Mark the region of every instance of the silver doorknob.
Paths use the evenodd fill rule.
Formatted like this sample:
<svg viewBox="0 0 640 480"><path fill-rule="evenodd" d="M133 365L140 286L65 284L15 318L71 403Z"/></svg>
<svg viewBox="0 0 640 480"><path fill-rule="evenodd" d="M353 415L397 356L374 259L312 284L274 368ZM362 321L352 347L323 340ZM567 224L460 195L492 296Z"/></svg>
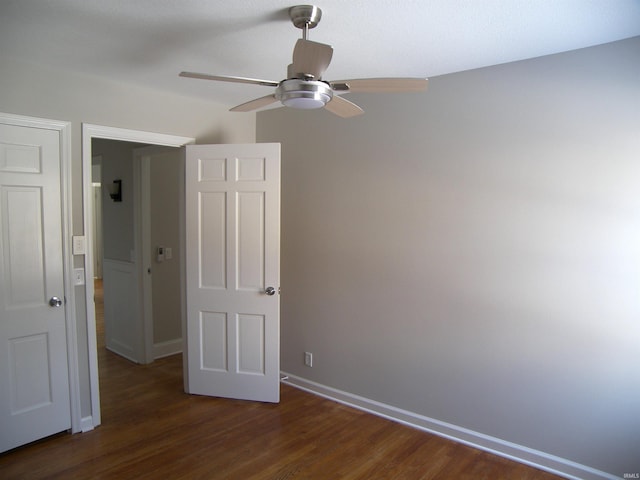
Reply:
<svg viewBox="0 0 640 480"><path fill-rule="evenodd" d="M267 287L265 290L265 294L271 296L275 294L276 292L275 288L273 287Z"/></svg>
<svg viewBox="0 0 640 480"><path fill-rule="evenodd" d="M52 307L60 307L62 304L62 300L59 298L55 296L53 296L49 301L49 305Z"/></svg>

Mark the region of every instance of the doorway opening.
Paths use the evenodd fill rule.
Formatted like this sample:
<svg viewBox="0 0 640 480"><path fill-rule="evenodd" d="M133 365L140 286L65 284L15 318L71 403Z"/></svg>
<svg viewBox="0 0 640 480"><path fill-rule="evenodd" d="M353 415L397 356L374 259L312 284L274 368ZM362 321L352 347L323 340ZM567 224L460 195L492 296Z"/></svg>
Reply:
<svg viewBox="0 0 640 480"><path fill-rule="evenodd" d="M100 280L104 301L104 338L98 340L104 342L107 349L135 363L144 364L154 360L146 356L144 341L145 331L143 322L140 295L145 293L140 288L141 265L136 230L140 227L138 219L149 214L143 210L137 219L135 213L139 209L140 189L139 182L135 181L137 167L133 153L147 144L127 142L97 138L92 140L92 207L93 258L94 278ZM149 234L143 231L142 236Z"/></svg>
<svg viewBox="0 0 640 480"><path fill-rule="evenodd" d="M83 124L83 147L82 151L84 204L84 228L86 240L85 276L89 365L89 373L91 389L91 419L84 419L85 431L101 424L98 363L98 348L96 322L94 276L94 249L96 241L93 226L93 195L92 158L97 155L94 152L94 140L98 142L104 141L129 142L139 147L143 144L170 147L179 147L195 142L194 138ZM144 264L142 250L143 237L142 233L144 216L143 209L148 207L149 198L145 198L145 194L133 186L143 184L141 174L132 175L129 188L130 206L132 211L131 218L133 242L115 242L115 255L120 267L135 264L135 271L128 281L132 283L134 292L145 292L143 281L147 280L141 272ZM146 327L143 321L139 326L138 342L144 342L137 345L146 360L153 356L153 338L147 334L152 332L153 326ZM119 172L111 172L108 178L103 170L102 183L109 184L116 180L120 180L122 198L126 198L127 193L126 183L122 183L123 178L115 178ZM104 202L122 203L116 201L107 192L103 192L101 197ZM146 296L135 298L136 305L142 305L149 300ZM102 234L103 239L112 234L103 229ZM102 263L103 283L107 267ZM145 238L145 245L149 248L150 240ZM127 251L126 245L136 245ZM107 248L103 247L106 259ZM118 279L114 284L119 289ZM105 161L103 153L101 161Z"/></svg>
<svg viewBox="0 0 640 480"><path fill-rule="evenodd" d="M93 218L93 234L94 278L100 280L104 295L104 307L105 345L108 350L138 364L148 364L159 358L182 352L181 297L182 240L180 234L180 205L183 194L180 180L183 176L184 164L181 152L174 148L94 138L92 142Z"/></svg>

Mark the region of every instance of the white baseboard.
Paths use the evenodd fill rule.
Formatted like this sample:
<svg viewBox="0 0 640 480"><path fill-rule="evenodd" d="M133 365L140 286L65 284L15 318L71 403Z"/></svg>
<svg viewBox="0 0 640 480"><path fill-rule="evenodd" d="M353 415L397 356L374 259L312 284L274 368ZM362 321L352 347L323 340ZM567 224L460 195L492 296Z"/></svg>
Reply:
<svg viewBox="0 0 640 480"><path fill-rule="evenodd" d="M617 476L565 459L540 451L493 437L461 427L424 416L389 405L336 389L284 372L282 371L283 383L358 409L464 444L573 480L620 480Z"/></svg>
<svg viewBox="0 0 640 480"><path fill-rule="evenodd" d="M182 353L182 349L183 345L182 338L172 340L163 342L155 343L153 346L153 358L157 359L169 356L180 353Z"/></svg>
<svg viewBox="0 0 640 480"><path fill-rule="evenodd" d="M81 420L81 430L79 430L83 433L93 430L95 426L94 425L92 416L86 416L88 417L83 417Z"/></svg>

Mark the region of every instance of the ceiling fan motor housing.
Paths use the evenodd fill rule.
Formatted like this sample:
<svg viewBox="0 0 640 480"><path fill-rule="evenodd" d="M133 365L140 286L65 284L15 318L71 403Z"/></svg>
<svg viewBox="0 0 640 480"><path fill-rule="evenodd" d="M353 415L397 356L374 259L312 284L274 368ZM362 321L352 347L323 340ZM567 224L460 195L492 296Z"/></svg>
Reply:
<svg viewBox="0 0 640 480"><path fill-rule="evenodd" d="M276 99L280 101L286 106L299 109L314 109L324 107L333 97L333 92L330 86L324 82L312 80L293 79L289 79L281 82L277 88L275 94Z"/></svg>

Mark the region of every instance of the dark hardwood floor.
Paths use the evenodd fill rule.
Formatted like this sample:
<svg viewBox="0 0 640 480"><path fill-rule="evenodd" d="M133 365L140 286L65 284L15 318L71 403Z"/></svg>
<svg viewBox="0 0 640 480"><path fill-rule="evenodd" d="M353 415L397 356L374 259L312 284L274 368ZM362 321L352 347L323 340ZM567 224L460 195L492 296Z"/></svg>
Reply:
<svg viewBox="0 0 640 480"><path fill-rule="evenodd" d="M99 354L102 425L84 434L61 434L0 455L0 479L272 479L276 480L315 479L492 479L552 480L560 478L548 473L392 422L283 385L281 403L276 405L185 395L182 384L182 360L180 355L164 358L145 366L136 365L107 351L100 340ZM104 337L99 323L99 338Z"/></svg>

